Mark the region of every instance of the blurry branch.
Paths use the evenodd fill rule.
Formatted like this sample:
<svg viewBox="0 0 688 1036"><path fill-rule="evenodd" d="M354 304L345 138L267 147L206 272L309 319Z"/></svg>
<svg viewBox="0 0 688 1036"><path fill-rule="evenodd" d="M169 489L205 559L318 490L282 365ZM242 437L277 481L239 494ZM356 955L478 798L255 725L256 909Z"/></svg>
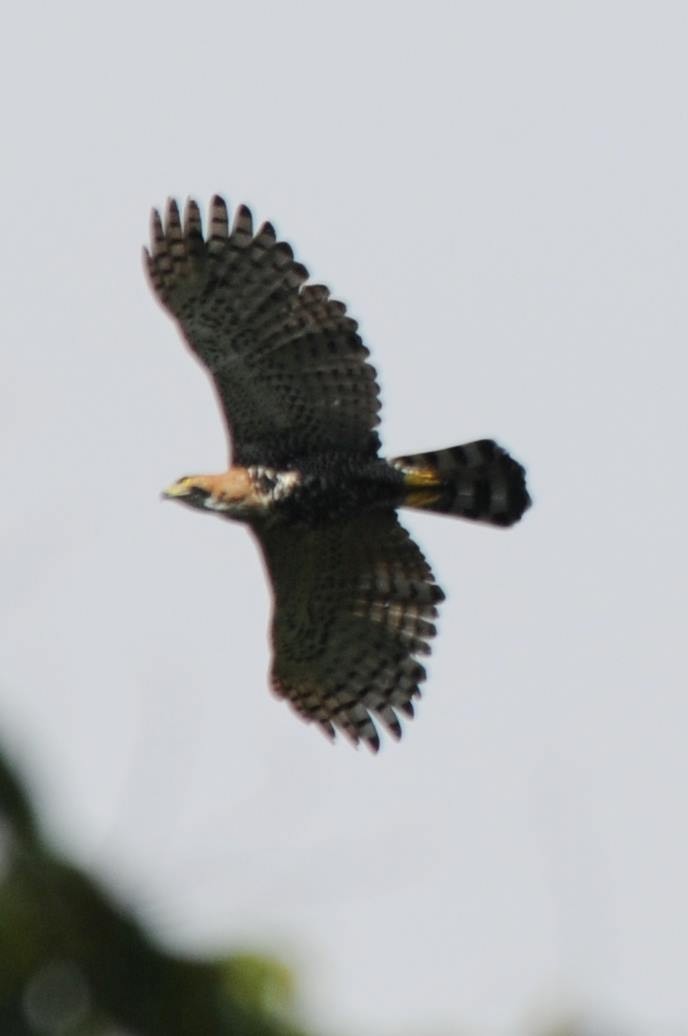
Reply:
<svg viewBox="0 0 688 1036"><path fill-rule="evenodd" d="M63 1036L217 1036L302 1036L279 1016L289 984L286 969L267 959L237 956L226 960L198 961L175 956L160 949L135 919L119 908L105 890L83 872L57 857L41 839L27 796L5 760L0 753L0 1033L4 1036L31 1036L54 1033Z"/></svg>

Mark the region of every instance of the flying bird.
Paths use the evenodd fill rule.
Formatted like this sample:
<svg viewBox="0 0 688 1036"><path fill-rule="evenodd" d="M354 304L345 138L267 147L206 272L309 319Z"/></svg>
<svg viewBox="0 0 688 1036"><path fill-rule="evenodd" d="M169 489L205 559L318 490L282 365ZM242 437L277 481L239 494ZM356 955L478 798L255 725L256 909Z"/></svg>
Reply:
<svg viewBox="0 0 688 1036"><path fill-rule="evenodd" d="M273 643L272 686L304 719L315 722L333 739L337 731L378 751L380 726L400 738L400 716L412 717L426 673L419 659L429 653L438 604L445 597L421 551L397 519L398 507L416 508L506 527L518 521L530 504L523 467L492 440L388 459L380 458L378 383L355 322L324 285L307 283L308 272L267 221L255 231L248 207L238 206L230 229L225 200L213 197L205 237L198 205L189 199L182 220L175 200L167 202L164 223L156 209L151 216L151 251L144 250L146 268L156 297L178 324L186 343L210 374L226 421L233 456L227 472L182 477L163 495L200 510L247 524L259 544L273 591L272 639Z"/></svg>

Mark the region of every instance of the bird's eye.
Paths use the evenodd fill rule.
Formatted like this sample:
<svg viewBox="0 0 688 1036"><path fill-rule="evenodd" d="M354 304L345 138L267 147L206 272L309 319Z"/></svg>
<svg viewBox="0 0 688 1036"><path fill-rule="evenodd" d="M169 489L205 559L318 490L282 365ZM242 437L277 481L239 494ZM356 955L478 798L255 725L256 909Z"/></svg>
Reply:
<svg viewBox="0 0 688 1036"><path fill-rule="evenodd" d="M274 475L262 472L257 476L255 484L258 491L263 494L271 493L275 488L277 484L277 479Z"/></svg>

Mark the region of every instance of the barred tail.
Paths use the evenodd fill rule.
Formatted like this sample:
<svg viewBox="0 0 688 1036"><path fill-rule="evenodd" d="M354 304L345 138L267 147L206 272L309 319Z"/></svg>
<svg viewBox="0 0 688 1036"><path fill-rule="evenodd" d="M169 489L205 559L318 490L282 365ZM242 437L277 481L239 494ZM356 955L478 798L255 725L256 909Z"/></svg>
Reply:
<svg viewBox="0 0 688 1036"><path fill-rule="evenodd" d="M399 457L390 460L390 464L402 473L407 490L401 506L430 510L502 526L509 526L519 520L531 502L525 485L525 469L493 440L482 440L437 451Z"/></svg>

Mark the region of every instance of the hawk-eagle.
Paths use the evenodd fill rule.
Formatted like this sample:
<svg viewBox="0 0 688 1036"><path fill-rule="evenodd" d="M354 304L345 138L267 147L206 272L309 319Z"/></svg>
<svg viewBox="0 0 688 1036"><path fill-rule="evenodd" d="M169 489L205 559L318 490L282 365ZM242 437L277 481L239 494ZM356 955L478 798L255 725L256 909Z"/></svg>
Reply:
<svg viewBox="0 0 688 1036"><path fill-rule="evenodd" d="M206 237L197 203L188 200L182 222L176 201L168 201L164 223L156 210L152 214L152 246L144 258L155 295L177 322L188 345L212 376L234 450L231 464L225 474L183 477L165 492L169 498L249 525L261 549L274 593L272 687L307 720L316 722L332 738L337 730L378 750L378 724L400 738L400 714L411 717L426 674L418 656L428 655L438 604L444 596L420 550L396 518L400 506L426 509L501 526L513 525L530 505L523 467L491 440L388 460L380 457L378 384L355 322L322 284L307 284L308 272L267 222L254 232L250 209L239 205L230 230L225 200L216 195L211 202Z"/></svg>

